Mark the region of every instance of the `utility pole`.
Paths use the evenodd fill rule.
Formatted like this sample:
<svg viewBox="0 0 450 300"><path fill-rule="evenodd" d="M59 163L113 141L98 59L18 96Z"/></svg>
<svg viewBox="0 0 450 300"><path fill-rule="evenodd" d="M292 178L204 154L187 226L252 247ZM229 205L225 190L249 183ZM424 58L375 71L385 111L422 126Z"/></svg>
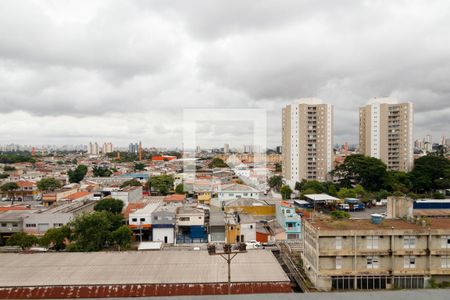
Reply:
<svg viewBox="0 0 450 300"><path fill-rule="evenodd" d="M216 245L212 244L208 245L207 250L208 248L208 254L211 255L218 255L222 257L227 263L228 273L228 295L231 295L231 262L236 255L247 252L245 243L242 243L238 244L238 250L234 251L232 249L232 245L227 243L228 244L225 244L223 248L223 252L216 252Z"/></svg>

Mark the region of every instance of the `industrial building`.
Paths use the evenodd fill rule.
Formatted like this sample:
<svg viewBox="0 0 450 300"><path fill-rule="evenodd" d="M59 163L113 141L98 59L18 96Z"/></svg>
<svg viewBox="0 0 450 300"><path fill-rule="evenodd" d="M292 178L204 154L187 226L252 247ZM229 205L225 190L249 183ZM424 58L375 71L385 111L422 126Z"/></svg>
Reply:
<svg viewBox="0 0 450 300"><path fill-rule="evenodd" d="M372 219L353 219L335 220L322 218L304 222L304 252L303 257L305 270L310 280L319 290L376 289L403 288L423 288L427 286L427 282L431 277L437 281L450 281L450 218L438 218L415 222L398 219L390 219L382 220L380 215L375 215Z"/></svg>
<svg viewBox="0 0 450 300"><path fill-rule="evenodd" d="M227 274L227 265L220 256L211 256L205 251L152 251L148 252L117 252L71 253L15 254L0 254L0 274L8 274L8 276L0 276L0 298L62 298L127 297L195 295L215 295L228 293ZM250 251L236 256L231 265L231 290L232 294L253 293L282 293L291 292L290 281L276 259L270 251Z"/></svg>

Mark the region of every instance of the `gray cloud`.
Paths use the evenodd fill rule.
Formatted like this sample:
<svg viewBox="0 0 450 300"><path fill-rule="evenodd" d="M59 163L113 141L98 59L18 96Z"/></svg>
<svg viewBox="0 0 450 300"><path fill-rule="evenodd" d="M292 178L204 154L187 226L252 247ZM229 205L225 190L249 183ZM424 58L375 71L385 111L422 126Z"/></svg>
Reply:
<svg viewBox="0 0 450 300"><path fill-rule="evenodd" d="M440 134L450 135L449 107L450 97L450 3L446 1L282 1L236 1L232 0L152 1L11 1L5 0L0 11L0 115L4 121L0 126L1 143L20 141L70 143L106 138L125 145L129 139L140 139L150 145L181 146L182 108L266 108L268 112L268 141L271 146L280 144L281 108L295 98L317 96L335 105L335 142L357 142L358 108L374 96L392 96L415 103L416 137L432 133L436 140ZM210 125L201 127L202 143L218 144L230 140L236 147L248 142L247 126ZM40 132L29 137L37 122Z"/></svg>

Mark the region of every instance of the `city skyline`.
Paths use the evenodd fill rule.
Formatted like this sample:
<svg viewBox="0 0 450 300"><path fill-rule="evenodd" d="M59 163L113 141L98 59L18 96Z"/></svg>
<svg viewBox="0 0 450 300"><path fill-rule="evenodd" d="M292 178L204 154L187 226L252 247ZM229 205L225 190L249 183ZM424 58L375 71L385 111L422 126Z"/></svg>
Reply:
<svg viewBox="0 0 450 300"><path fill-rule="evenodd" d="M91 140L107 140L117 145L126 145L132 139L159 147L180 147L182 138L183 108L262 108L268 111L268 146L273 147L281 144L281 108L299 98L313 96L333 105L335 109L335 143L358 143L358 108L374 97L389 96L414 103L415 111L414 140L430 134L437 140L443 135L449 136L449 93L447 85L450 46L447 29L450 21L445 14L450 4L445 1L419 1L407 6L401 3L351 2L344 6L331 2L311 4L288 1L281 6L277 3L218 1L206 4L194 1L190 6L180 2L170 3L123 1L112 3L101 1L78 2L24 1L4 1L0 17L0 32L9 39L0 41L0 87L2 143L41 144L84 144ZM217 146L232 141L245 144L251 129L245 126L227 127L211 125L202 129L207 140L217 142Z"/></svg>

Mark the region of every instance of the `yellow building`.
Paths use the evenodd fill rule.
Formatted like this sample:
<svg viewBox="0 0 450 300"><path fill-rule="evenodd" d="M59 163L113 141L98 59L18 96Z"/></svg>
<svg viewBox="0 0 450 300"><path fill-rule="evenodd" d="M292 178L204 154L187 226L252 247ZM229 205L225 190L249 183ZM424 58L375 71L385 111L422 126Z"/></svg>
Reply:
<svg viewBox="0 0 450 300"><path fill-rule="evenodd" d="M240 233L240 226L234 214L227 214L225 217L225 232L226 242L232 244L233 244L239 241Z"/></svg>
<svg viewBox="0 0 450 300"><path fill-rule="evenodd" d="M212 193L210 192L198 192L196 193L198 202L200 203L209 205L212 197L211 198Z"/></svg>
<svg viewBox="0 0 450 300"><path fill-rule="evenodd" d="M243 213L255 216L275 216L275 204L270 204L263 200L252 199L248 198L240 198L242 199L237 199L230 202L225 205L224 210L227 213L231 213L236 212Z"/></svg>

